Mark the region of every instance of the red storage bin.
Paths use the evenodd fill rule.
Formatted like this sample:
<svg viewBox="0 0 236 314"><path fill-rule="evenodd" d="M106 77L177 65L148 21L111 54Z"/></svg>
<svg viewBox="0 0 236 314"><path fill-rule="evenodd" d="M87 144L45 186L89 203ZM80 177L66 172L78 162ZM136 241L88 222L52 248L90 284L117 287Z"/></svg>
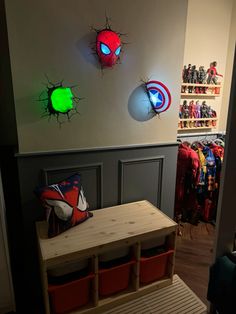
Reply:
<svg viewBox="0 0 236 314"><path fill-rule="evenodd" d="M87 276L65 284L59 285L49 285L48 290L51 306L52 312L55 314L61 314L78 308L88 303L89 302L90 286L91 281L95 276L91 274Z"/></svg>
<svg viewBox="0 0 236 314"><path fill-rule="evenodd" d="M161 254L150 257L141 257L140 260L140 282L143 283L149 283L157 280L165 276L166 274L166 269L168 262L169 257L175 252L172 250L168 250L170 251Z"/></svg>
<svg viewBox="0 0 236 314"><path fill-rule="evenodd" d="M124 264L107 269L103 269L99 270L99 295L102 296L108 296L118 292L124 290L128 287L129 283L131 266L135 263L135 261L131 261Z"/></svg>

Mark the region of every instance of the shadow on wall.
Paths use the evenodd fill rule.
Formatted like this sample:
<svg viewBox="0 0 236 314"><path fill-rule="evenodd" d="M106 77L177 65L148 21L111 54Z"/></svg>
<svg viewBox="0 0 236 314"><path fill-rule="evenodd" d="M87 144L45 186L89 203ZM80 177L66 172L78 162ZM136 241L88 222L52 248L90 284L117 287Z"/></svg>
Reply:
<svg viewBox="0 0 236 314"><path fill-rule="evenodd" d="M19 109L20 107L20 113L19 111L18 116L20 117L21 123L22 124L26 124L38 122L44 114L44 112L45 112L43 103L39 101L38 95L33 95L31 94L24 98L18 99L17 101L17 105Z"/></svg>
<svg viewBox="0 0 236 314"><path fill-rule="evenodd" d="M92 49L96 47L96 35L95 31L91 31L82 37L76 42L76 46L83 58L86 62L91 64L95 66L96 68L101 69L101 65L100 64L97 56L95 50Z"/></svg>
<svg viewBox="0 0 236 314"><path fill-rule="evenodd" d="M152 108L152 107L147 94L145 88L144 84L141 84L141 85L134 89L129 98L128 103L128 109L130 116L134 119L138 121L146 121L151 119L156 115Z"/></svg>

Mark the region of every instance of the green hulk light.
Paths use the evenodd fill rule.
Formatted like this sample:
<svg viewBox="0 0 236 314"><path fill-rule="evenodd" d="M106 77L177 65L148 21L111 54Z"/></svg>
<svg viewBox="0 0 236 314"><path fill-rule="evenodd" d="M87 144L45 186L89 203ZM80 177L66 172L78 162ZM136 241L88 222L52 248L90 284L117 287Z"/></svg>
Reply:
<svg viewBox="0 0 236 314"><path fill-rule="evenodd" d="M73 109L73 95L71 89L67 87L59 87L55 89L54 90L51 95L51 99L52 107L56 112L62 113L66 113L72 109Z"/></svg>
<svg viewBox="0 0 236 314"><path fill-rule="evenodd" d="M51 118L51 116L56 116L58 124L59 123L61 124L65 121L61 121L60 117L62 116L66 116L67 120L69 121L74 114L78 113L77 108L78 103L81 98L77 97L72 93L72 89L74 86L70 87L66 87L62 85L62 82L57 83L55 84L51 82L48 80L46 95L46 97L42 98L40 94L39 101L44 101L45 103L45 112L42 117L49 116L47 117Z"/></svg>

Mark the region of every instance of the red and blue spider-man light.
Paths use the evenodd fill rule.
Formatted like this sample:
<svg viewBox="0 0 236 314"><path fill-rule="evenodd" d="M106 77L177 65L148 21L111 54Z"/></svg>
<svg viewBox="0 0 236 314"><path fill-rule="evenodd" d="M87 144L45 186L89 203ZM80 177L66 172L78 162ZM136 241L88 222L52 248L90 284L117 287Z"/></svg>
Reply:
<svg viewBox="0 0 236 314"><path fill-rule="evenodd" d="M122 50L122 45L121 38L122 34L114 31L112 30L110 24L109 26L108 18L106 18L106 25L104 29L100 30L93 29L97 32L96 43L96 53L98 56L102 68L107 67L111 67L115 65L119 60L120 58L120 54Z"/></svg>

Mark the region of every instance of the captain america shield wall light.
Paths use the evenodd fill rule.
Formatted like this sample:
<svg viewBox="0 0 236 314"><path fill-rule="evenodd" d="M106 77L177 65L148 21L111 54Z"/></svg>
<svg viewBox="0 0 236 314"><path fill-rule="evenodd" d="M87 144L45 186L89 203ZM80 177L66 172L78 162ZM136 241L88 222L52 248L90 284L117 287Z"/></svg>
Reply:
<svg viewBox="0 0 236 314"><path fill-rule="evenodd" d="M93 28L91 29L95 30L97 34L96 39L96 44L94 49L96 54L97 54L102 69L108 67L112 67L120 61L120 55L122 51L124 43L121 40L121 36L126 34L122 34L115 31L111 29L111 26L107 17L106 18L106 23L105 28L100 30Z"/></svg>
<svg viewBox="0 0 236 314"><path fill-rule="evenodd" d="M146 89L152 108L155 113L159 115L159 114L168 110L171 104L171 95L169 90L162 82L151 80L152 81L145 82L145 85Z"/></svg>
<svg viewBox="0 0 236 314"><path fill-rule="evenodd" d="M47 86L47 90L42 92L39 97L39 101L44 102L44 112L42 117L48 117L49 119L53 116L56 117L57 122L60 124L64 123L66 121L70 121L70 120L74 114L78 113L78 104L81 99L73 94L72 89L76 86L67 87L69 86L64 86L62 82L57 83L53 83L48 80Z"/></svg>

